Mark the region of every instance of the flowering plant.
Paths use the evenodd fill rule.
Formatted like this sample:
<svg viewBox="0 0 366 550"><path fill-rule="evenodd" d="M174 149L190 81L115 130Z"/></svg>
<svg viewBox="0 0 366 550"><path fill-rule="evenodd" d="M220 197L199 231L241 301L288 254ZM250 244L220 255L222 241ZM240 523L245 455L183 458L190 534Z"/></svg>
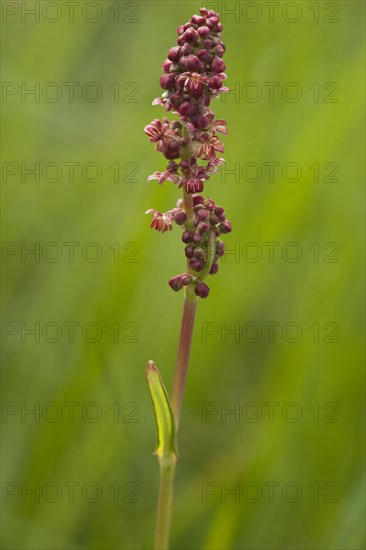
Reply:
<svg viewBox="0 0 366 550"><path fill-rule="evenodd" d="M208 276L216 274L219 270L218 259L223 256L225 249L221 236L231 232L231 224L227 219L223 208L212 200L201 195L210 177L217 172L225 160L218 155L225 151L218 134L227 134L227 124L225 120L215 120L215 116L210 107L212 99L229 90L222 84L227 79L223 58L225 47L221 39L222 26L218 14L203 7L198 15L193 15L188 23L179 27L177 45L169 50L168 57L164 62L160 85L164 91L152 104L164 106L165 111L178 115L179 119L170 122L168 118L156 119L145 127L146 134L168 161L165 171L153 173L147 180L158 180L159 184L169 181L181 189L183 196L178 201L176 207L164 213L151 209L146 212L153 215L150 227L162 233L172 230L173 223L181 227L187 265L185 272L170 279L168 284L175 292L185 288L185 294L179 348L171 402L163 385L160 375L152 361L148 363L147 376L157 421L159 446L157 452L161 468L160 488L155 543L155 549L168 548L173 479L177 454L175 440L179 423L193 330L197 297L207 298L210 290L206 281Z"/></svg>

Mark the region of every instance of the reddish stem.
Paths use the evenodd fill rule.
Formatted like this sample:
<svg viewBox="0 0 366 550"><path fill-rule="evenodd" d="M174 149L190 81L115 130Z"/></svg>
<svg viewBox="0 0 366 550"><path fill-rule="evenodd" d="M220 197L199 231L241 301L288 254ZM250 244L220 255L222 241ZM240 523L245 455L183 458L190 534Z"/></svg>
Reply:
<svg viewBox="0 0 366 550"><path fill-rule="evenodd" d="M171 401L176 423L176 429L178 429L180 418L184 391L189 360L195 317L196 307L197 303L195 294L192 286L191 285L186 288L184 302L181 328L176 367L173 384L172 399Z"/></svg>

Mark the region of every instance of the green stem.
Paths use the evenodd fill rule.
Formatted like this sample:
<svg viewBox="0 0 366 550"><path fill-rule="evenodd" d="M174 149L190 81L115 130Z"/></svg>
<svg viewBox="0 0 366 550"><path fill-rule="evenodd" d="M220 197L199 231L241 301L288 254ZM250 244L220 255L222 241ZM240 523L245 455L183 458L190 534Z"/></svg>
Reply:
<svg viewBox="0 0 366 550"><path fill-rule="evenodd" d="M196 298L192 284L185 288L185 294L182 321L175 374L173 384L173 389L171 403L175 420L176 430L178 430L186 378L189 360L194 324L196 308ZM169 538L172 510L174 477L176 461L176 457L172 455L167 459L160 460L160 483L157 515L154 548L154 550L168 550L169 546Z"/></svg>
<svg viewBox="0 0 366 550"><path fill-rule="evenodd" d="M173 455L170 460L160 461L160 481L158 505L154 546L154 550L168 550L169 546L169 540L172 510L173 490L174 477L175 469L176 459Z"/></svg>

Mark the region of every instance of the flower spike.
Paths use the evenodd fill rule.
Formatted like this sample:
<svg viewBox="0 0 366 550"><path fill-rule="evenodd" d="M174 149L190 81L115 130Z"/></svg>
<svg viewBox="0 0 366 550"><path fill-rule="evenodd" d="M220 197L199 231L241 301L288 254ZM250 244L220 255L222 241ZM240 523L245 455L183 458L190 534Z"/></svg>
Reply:
<svg viewBox="0 0 366 550"><path fill-rule="evenodd" d="M161 184L168 180L183 189L183 199L177 208L164 213L153 210L147 212L154 214L150 227L162 233L172 230L173 222L183 229L182 240L186 246L187 272L170 279L169 284L175 292L189 285L193 285L195 294L203 299L209 295L209 288L204 280L207 276L217 274L219 266L217 262L224 253L224 245L219 236L231 232L231 224L226 218L224 209L216 205L214 201L200 196L211 175L217 173L220 165L224 164L224 159L218 155L224 153L224 146L217 134L227 135L227 124L225 120L215 120L215 116L210 107L212 100L229 89L222 83L227 79L224 59L225 46L221 39L222 25L218 14L211 10L202 8L199 15L193 15L188 23L178 28L177 45L171 48L163 65L163 74L160 78L161 96L154 100L152 104L163 106L166 112L171 112L179 116L179 120L171 121L166 117L154 120L145 127L145 133L169 162L165 172L156 172L149 177L148 181L155 179Z"/></svg>

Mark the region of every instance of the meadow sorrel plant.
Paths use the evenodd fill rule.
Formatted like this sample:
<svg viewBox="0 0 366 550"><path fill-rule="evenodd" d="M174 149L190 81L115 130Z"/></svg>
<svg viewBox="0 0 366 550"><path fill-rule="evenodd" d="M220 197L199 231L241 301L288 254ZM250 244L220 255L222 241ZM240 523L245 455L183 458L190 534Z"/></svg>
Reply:
<svg viewBox="0 0 366 550"><path fill-rule="evenodd" d="M207 281L210 275L215 275L219 269L218 259L223 256L225 249L221 236L231 232L231 224L227 219L223 208L201 194L211 176L217 172L224 159L219 156L225 150L218 134L227 134L227 123L223 120L215 120L215 116L210 107L212 99L229 90L222 83L227 79L223 58L225 47L221 39L222 26L218 14L203 7L198 15L193 15L188 23L178 28L177 46L171 48L163 65L163 74L159 81L164 93L153 101L153 105L162 105L166 111L178 115L178 119L171 121L166 117L154 120L145 127L145 132L168 162L165 170L149 176L148 180L158 180L159 184L169 181L182 191L175 208L163 213L153 209L146 212L153 215L150 227L162 233L172 230L174 224L181 228L187 265L184 273L172 277L169 281L170 287L177 292L184 289L184 301L179 346L171 400L168 396L160 375L153 361L148 361L147 378L152 398L158 431L158 448L156 452L160 465L160 485L154 549L159 550L168 549L172 502L174 473L177 459L176 438L180 417L194 324L197 298L207 298L210 291Z"/></svg>

